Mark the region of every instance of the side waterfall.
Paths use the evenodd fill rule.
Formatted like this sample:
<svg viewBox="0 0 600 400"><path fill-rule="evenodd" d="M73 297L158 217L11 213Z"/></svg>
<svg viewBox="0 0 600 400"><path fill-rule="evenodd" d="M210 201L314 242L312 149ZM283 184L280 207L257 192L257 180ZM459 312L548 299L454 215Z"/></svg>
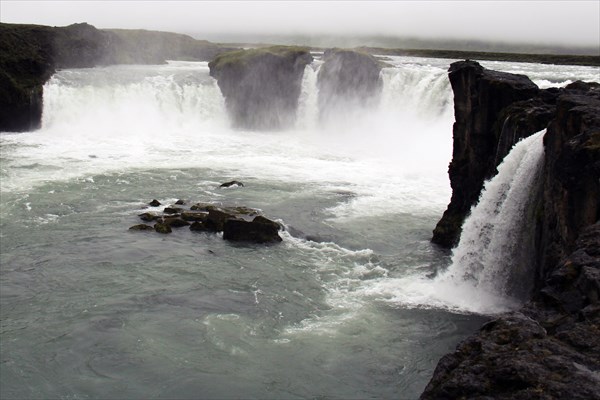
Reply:
<svg viewBox="0 0 600 400"><path fill-rule="evenodd" d="M455 294L476 303L485 302L490 296L504 299L510 303L517 303L525 299L532 287L534 265L532 260L533 242L532 208L536 195L543 164L543 137L545 129L517 143L498 168L498 174L485 184L479 201L464 224L460 241L453 253L451 267L437 280L447 283L451 282L459 286L465 292Z"/></svg>

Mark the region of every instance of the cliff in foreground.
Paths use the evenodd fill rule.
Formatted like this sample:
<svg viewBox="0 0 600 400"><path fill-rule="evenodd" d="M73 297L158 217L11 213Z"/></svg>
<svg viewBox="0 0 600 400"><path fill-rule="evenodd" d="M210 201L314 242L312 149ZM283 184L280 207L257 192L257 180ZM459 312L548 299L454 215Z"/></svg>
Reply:
<svg viewBox="0 0 600 400"><path fill-rule="evenodd" d="M472 204L476 201L484 179L494 175L496 167L515 142L546 127L543 181L534 221L522 221L535 226L535 287L530 301L521 310L501 315L481 328L477 334L459 344L455 352L442 358L421 399L487 398L502 399L600 399L600 84L576 82L563 89L540 90L525 77L485 70L475 62L466 61L452 64L449 71L455 98L454 152L450 172L453 190L452 201L436 229L434 240L450 247L460 235L460 226Z"/></svg>

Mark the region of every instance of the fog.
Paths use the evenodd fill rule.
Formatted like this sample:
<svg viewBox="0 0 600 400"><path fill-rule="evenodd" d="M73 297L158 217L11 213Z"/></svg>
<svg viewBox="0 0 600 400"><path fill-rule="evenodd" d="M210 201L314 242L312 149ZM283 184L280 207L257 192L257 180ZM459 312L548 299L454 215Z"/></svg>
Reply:
<svg viewBox="0 0 600 400"><path fill-rule="evenodd" d="M389 1L332 1L328 2L314 1L279 2L237 1L221 2L195 1L27 1L2 0L0 4L1 22L41 24L59 26L79 22L87 22L99 28L138 28L178 32L212 40L242 40L263 35L285 35L353 37L375 35L437 39L457 39L556 45L580 47L589 46L600 47L600 2L596 1Z"/></svg>

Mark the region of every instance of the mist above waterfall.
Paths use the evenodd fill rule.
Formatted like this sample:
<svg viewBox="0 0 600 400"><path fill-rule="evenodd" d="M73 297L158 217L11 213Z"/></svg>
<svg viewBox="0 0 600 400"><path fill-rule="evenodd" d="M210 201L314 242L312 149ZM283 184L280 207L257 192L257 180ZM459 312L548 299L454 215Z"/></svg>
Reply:
<svg viewBox="0 0 600 400"><path fill-rule="evenodd" d="M376 1L296 2L220 2L103 1L81 2L47 1L3 1L0 5L2 22L66 25L85 21L101 28L139 28L187 33L200 38L214 41L280 43L284 39L289 44L340 46L366 45L368 40L377 46L414 48L423 46L423 38L435 40L443 49L450 39L457 39L452 44L453 49L509 51L524 43L534 44L536 47L519 47L526 52L534 48L546 50L563 46L572 50L585 46L597 55L600 35L599 4L593 1L551 1L541 6L537 1L495 2L436 1L432 2L409 1L395 2ZM361 37L360 43L356 44L355 37ZM510 21L510 29L506 29L506 21Z"/></svg>

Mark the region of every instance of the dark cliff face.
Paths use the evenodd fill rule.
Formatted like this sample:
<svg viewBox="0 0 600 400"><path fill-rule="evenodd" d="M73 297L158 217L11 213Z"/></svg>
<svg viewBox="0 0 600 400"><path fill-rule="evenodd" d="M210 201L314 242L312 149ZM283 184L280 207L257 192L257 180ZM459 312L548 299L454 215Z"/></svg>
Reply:
<svg viewBox="0 0 600 400"><path fill-rule="evenodd" d="M352 110L354 106L365 107L378 101L383 85L380 75L382 64L369 54L353 50L329 49L323 55L324 62L319 71L318 77L319 99L319 109L321 118L326 118L337 112Z"/></svg>
<svg viewBox="0 0 600 400"><path fill-rule="evenodd" d="M162 64L168 59L183 60L208 61L221 52L230 50L205 41L195 40L189 36L162 32L121 30L109 31L99 30L88 24L76 24L65 27L54 27L31 25L8 24L0 23L0 131L27 131L39 128L41 122L43 91L43 85L52 75L57 68L82 68L113 64Z"/></svg>
<svg viewBox="0 0 600 400"><path fill-rule="evenodd" d="M544 217L541 221L538 255L540 261L538 277L545 278L558 262L574 250L574 246L581 230L597 221L600 217L600 84L585 84L578 82L567 87L563 94L557 98L556 117L549 125L544 140L546 152L545 159L544 193L540 213Z"/></svg>
<svg viewBox="0 0 600 400"><path fill-rule="evenodd" d="M42 110L42 85L54 72L52 53L53 33L52 28L37 26L28 26L0 24L0 131L24 131L38 128L40 123Z"/></svg>
<svg viewBox="0 0 600 400"><path fill-rule="evenodd" d="M313 59L308 49L299 47L274 46L266 48L235 51L221 54L209 63L210 73L217 81L222 93L225 98L227 110L235 128L253 130L276 130L291 127L295 121L304 69Z"/></svg>
<svg viewBox="0 0 600 400"><path fill-rule="evenodd" d="M472 60L453 63L449 68L449 78L454 93L455 111L455 121L453 129L453 157L448 171L453 192L450 204L434 230L433 242L445 247L453 247L458 241L463 221L471 208L477 201L485 180L494 175L497 166L512 146L519 139L530 135L541 129L548 118L545 105L532 104L519 116L515 114L503 115L502 111L512 104L532 99L540 93L538 87L525 76L498 72L485 69ZM518 130L504 129L512 126L518 126Z"/></svg>
<svg viewBox="0 0 600 400"><path fill-rule="evenodd" d="M522 223L536 225L536 287L530 301L521 310L501 315L482 327L480 331L460 344L455 352L442 358L421 398L426 399L483 398L506 399L600 399L598 373L600 366L600 84L577 82L559 90L539 91L534 98L513 103L497 114L497 121L490 121L496 136L496 151L488 153L496 165L519 136L547 127L544 139L544 166L541 196L534 219ZM483 110L472 107L466 116L467 124L474 124ZM455 145L459 135L469 130L455 130ZM456 102L464 101L463 95L457 97ZM462 187L452 185L455 192Z"/></svg>

